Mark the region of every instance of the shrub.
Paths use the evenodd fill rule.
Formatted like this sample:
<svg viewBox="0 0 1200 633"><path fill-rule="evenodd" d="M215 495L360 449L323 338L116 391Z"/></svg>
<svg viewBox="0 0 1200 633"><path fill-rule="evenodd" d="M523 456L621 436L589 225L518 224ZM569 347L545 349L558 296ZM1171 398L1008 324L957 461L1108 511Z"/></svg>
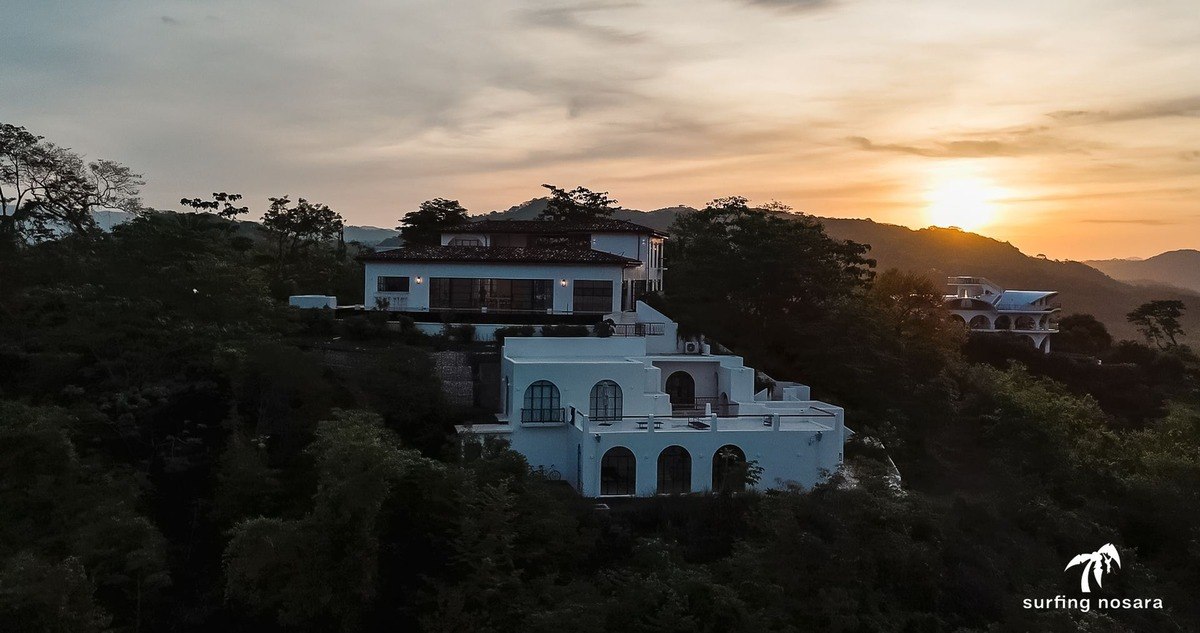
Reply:
<svg viewBox="0 0 1200 633"><path fill-rule="evenodd" d="M597 337L611 337L614 332L614 325L609 321L601 321L592 328Z"/></svg>
<svg viewBox="0 0 1200 633"><path fill-rule="evenodd" d="M541 328L541 335L547 337L585 337L589 335L589 330L587 326L581 325L546 325Z"/></svg>
<svg viewBox="0 0 1200 633"><path fill-rule="evenodd" d="M469 323L458 325L453 325L448 323L443 326L443 334L447 339L468 343L473 342L475 338L475 326Z"/></svg>
<svg viewBox="0 0 1200 633"><path fill-rule="evenodd" d="M498 343L503 344L505 339L510 336L517 337L532 337L535 333L534 327L530 325L524 325L520 326L509 326L496 329L494 333L494 338Z"/></svg>

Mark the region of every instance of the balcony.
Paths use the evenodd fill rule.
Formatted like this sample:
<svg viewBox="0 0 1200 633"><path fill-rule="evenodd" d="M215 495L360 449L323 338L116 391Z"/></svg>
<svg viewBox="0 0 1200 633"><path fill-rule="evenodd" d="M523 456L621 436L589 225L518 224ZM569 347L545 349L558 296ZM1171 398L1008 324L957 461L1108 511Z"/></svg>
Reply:
<svg viewBox="0 0 1200 633"><path fill-rule="evenodd" d="M549 408L521 409L521 424L524 426L561 426L566 424L565 408L558 408Z"/></svg>
<svg viewBox="0 0 1200 633"><path fill-rule="evenodd" d="M717 397L693 397L691 403L672 403L672 415L678 417L685 417L704 416L708 410L719 417L730 417L736 405L732 405L727 401L723 402Z"/></svg>
<svg viewBox="0 0 1200 633"><path fill-rule="evenodd" d="M665 324L659 322L639 323L622 323L612 325L612 336L629 337L662 336L665 332Z"/></svg>

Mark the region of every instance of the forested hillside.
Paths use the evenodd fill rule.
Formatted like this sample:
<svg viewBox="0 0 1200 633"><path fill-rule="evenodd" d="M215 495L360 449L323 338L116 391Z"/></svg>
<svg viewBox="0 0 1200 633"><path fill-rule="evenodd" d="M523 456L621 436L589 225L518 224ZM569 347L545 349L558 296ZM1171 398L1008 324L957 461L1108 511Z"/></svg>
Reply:
<svg viewBox="0 0 1200 633"><path fill-rule="evenodd" d="M1085 263L1119 280L1148 285L1165 285L1200 292L1200 251L1193 249L1182 249L1167 252L1144 259L1120 259L1090 260Z"/></svg>
<svg viewBox="0 0 1200 633"><path fill-rule="evenodd" d="M375 310L344 318L286 308L287 294L362 287L354 247L337 240L342 220L333 208L301 198L271 198L253 231L236 219L246 212L234 196L197 201L188 213L145 212L106 233L93 224L83 164L58 161L36 140L24 146L8 143L1 158L34 155L73 183L68 192L0 219L0 631L201 631L794 632L1194 631L1200 629L1200 548L1200 358L1178 341L1114 341L1095 320L1077 318L1062 337L1075 356L1044 357L1015 339L973 338L943 317L939 288L921 275L872 267L866 245L838 239L813 219L777 217L748 208L741 197L723 198L674 222L667 295L651 298L691 332L702 331L778 378L809 381L817 397L842 404L857 439L846 447L848 468L813 489L609 499L607 511L538 473L503 444L458 443L452 426L487 414L447 404L431 368L432 351L471 348L458 331L427 337ZM1080 595L1078 570L1062 571L1067 562L1108 542L1120 550L1121 567L1105 576L1102 597L1161 599L1162 609L1026 609L1023 599ZM38 232L53 220L67 220L68 234ZM893 459L904 477L900 488L890 476ZM6 192L18 171L5 168Z"/></svg>

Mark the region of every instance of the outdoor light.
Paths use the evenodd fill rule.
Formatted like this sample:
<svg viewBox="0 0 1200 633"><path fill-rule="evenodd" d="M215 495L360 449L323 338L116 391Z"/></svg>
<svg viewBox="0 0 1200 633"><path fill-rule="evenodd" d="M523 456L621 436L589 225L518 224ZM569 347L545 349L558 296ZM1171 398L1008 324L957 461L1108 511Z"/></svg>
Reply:
<svg viewBox="0 0 1200 633"><path fill-rule="evenodd" d="M421 276L417 276L415 279L416 284L420 285L424 282L423 281Z"/></svg>
<svg viewBox="0 0 1200 633"><path fill-rule="evenodd" d="M562 287L566 287L568 283L567 279L564 278L560 280L560 284Z"/></svg>

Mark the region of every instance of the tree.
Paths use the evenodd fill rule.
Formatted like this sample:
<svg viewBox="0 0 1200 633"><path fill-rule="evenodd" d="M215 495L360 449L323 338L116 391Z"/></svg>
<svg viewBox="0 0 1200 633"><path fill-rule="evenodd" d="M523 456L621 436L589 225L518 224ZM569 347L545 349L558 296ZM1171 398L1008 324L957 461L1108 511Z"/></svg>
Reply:
<svg viewBox="0 0 1200 633"><path fill-rule="evenodd" d="M249 209L247 206L237 206L233 204L242 199L242 194L231 194L224 192L213 192L211 201L198 198L189 199L185 198L179 200L181 204L192 208L199 212L212 211L221 217L231 220L244 213L248 213Z"/></svg>
<svg viewBox="0 0 1200 633"><path fill-rule="evenodd" d="M1107 350L1112 346L1113 340L1105 325L1090 314L1072 314L1062 318L1058 325L1059 332L1054 339L1054 346L1058 351L1085 354L1098 354Z"/></svg>
<svg viewBox="0 0 1200 633"><path fill-rule="evenodd" d="M405 214L398 229L406 244L423 245L439 245L442 230L461 226L469 222L468 211L458 201L441 198L437 198L421 203L419 209Z"/></svg>
<svg viewBox="0 0 1200 633"><path fill-rule="evenodd" d="M551 195L547 206L540 215L540 219L560 221L589 221L610 218L619 207L617 200L610 198L607 192L594 192L581 186L569 191L549 184L541 185L550 191Z"/></svg>
<svg viewBox="0 0 1200 633"><path fill-rule="evenodd" d="M1149 343L1158 346L1161 350L1178 346L1177 338L1185 333L1179 323L1186 306L1179 300L1154 300L1143 304L1127 314L1127 320L1136 327Z"/></svg>
<svg viewBox="0 0 1200 633"><path fill-rule="evenodd" d="M145 180L125 166L113 161L104 159L88 162L70 150L55 145L21 127L9 124L0 124L0 229L6 238L43 239L64 231L81 236L95 230L94 210L113 209L135 212L142 208L138 194Z"/></svg>
<svg viewBox="0 0 1200 633"><path fill-rule="evenodd" d="M331 240L335 237L340 236L344 228L344 219L326 205L318 203L312 203L300 197L293 208L288 196L269 198L271 205L262 218L263 230L268 234L274 243L278 262L293 260L299 254L314 245Z"/></svg>

